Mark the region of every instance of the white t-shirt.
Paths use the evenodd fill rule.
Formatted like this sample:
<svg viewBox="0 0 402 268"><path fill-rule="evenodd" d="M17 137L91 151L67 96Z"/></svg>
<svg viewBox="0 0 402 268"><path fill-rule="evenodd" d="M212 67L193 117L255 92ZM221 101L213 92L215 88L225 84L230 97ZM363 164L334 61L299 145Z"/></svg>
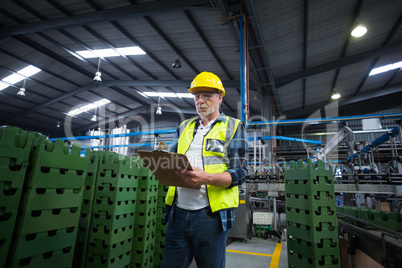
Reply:
<svg viewBox="0 0 402 268"><path fill-rule="evenodd" d="M209 203L206 190L206 185L202 185L200 189L185 188L181 187L177 187L177 193L178 197L176 203L177 206L183 209L190 210L198 210L203 208L209 206ZM211 128L211 126L215 120L210 121L206 126L203 126L201 120L195 136L186 154L188 158L190 163L193 167L196 166L203 169L202 150L202 145L204 137L208 132Z"/></svg>

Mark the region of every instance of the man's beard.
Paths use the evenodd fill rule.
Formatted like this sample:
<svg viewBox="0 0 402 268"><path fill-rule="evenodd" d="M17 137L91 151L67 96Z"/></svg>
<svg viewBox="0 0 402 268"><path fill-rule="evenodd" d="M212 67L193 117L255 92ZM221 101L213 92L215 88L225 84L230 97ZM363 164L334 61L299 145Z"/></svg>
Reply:
<svg viewBox="0 0 402 268"><path fill-rule="evenodd" d="M206 106L199 106L201 107L197 107L197 110L198 114L204 117L206 117L214 113L216 109L214 106L210 107ZM205 109L200 109L200 108L204 108Z"/></svg>

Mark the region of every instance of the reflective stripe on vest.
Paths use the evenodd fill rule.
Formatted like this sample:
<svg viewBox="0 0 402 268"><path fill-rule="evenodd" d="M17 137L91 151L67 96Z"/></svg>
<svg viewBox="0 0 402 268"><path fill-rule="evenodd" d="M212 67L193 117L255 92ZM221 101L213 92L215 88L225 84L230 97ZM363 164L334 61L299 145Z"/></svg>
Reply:
<svg viewBox="0 0 402 268"><path fill-rule="evenodd" d="M229 162L227 149L229 144L237 130L240 120L226 116L226 122L220 121L216 122L212 129L204 136L203 145L203 160L204 170L209 173L221 173L228 169ZM238 207L239 200L238 187L225 188L207 185L207 192L210 205L213 212L220 210ZM180 125L180 136L178 140L178 147L177 152L180 153L185 154L189 148L194 137L194 130L196 123L196 118L187 120ZM170 186L165 200L167 205L172 205L174 200L176 187Z"/></svg>

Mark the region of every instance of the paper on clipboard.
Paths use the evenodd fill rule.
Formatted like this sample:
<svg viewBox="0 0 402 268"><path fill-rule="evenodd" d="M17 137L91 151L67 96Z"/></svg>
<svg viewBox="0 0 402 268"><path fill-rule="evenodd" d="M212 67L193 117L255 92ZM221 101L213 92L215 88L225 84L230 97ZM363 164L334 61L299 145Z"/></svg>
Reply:
<svg viewBox="0 0 402 268"><path fill-rule="evenodd" d="M192 170L191 165L187 158L185 154L172 153L160 151L148 151L138 150L138 154L144 162L144 163L161 183L166 186L176 186L190 188L201 188L198 186L192 186L184 182L175 172L179 167L190 170Z"/></svg>

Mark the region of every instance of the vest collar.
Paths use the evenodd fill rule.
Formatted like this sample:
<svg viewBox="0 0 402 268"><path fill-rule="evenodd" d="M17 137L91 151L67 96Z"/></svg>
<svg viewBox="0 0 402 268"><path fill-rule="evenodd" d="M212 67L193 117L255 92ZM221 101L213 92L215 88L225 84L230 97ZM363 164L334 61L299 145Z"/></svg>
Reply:
<svg viewBox="0 0 402 268"><path fill-rule="evenodd" d="M221 121L225 123L226 123L227 118L225 114L222 112L221 112L218 118L214 121L213 125L217 124L216 123L216 122ZM199 123L201 119L201 117L199 116L197 117L195 117L195 121L196 119L195 124L196 122L195 128L199 128L198 127L200 123Z"/></svg>

